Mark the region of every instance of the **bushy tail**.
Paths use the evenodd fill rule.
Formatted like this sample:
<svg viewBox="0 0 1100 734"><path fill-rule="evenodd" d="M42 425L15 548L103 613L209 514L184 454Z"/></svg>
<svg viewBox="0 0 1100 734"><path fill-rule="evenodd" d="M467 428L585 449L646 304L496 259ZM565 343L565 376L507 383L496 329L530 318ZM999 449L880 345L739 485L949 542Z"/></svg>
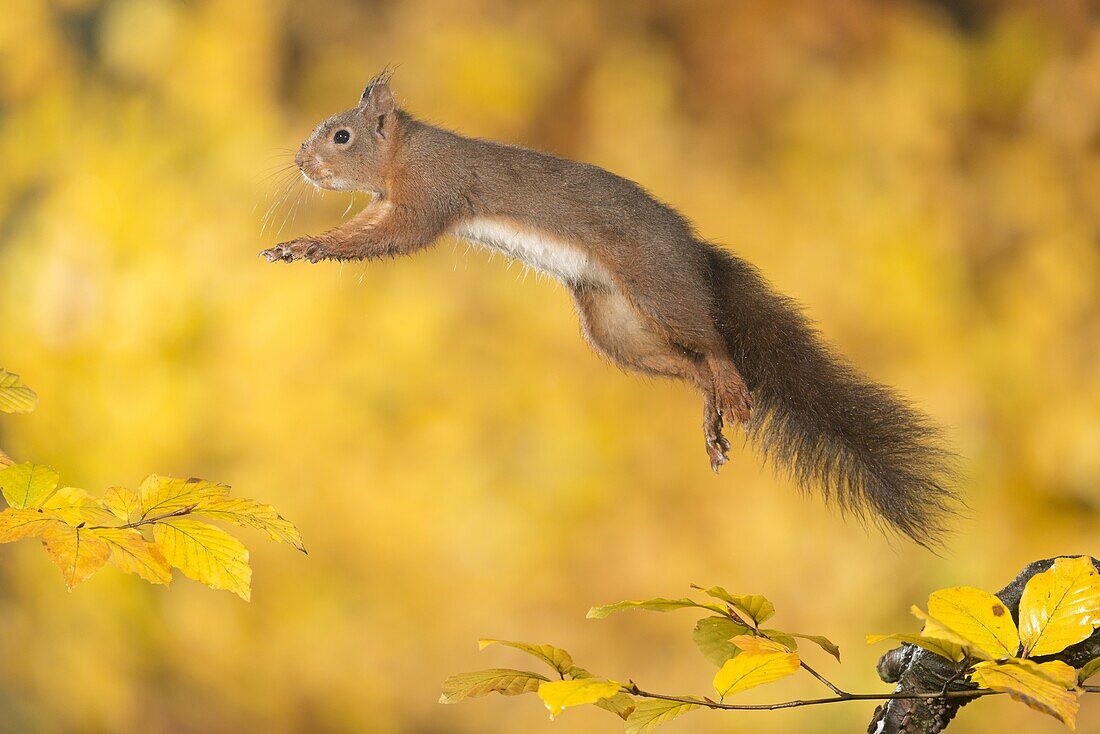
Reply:
<svg viewBox="0 0 1100 734"><path fill-rule="evenodd" d="M727 252L712 248L711 263L721 310L719 321L731 354L751 391L754 409L748 432L769 460L788 472L801 488L819 487L829 501L864 518L869 511L924 546L936 543L944 528L944 519L959 506L952 488L954 457L942 447L938 428L889 388L870 381L833 352L791 299L776 293L753 266Z"/></svg>

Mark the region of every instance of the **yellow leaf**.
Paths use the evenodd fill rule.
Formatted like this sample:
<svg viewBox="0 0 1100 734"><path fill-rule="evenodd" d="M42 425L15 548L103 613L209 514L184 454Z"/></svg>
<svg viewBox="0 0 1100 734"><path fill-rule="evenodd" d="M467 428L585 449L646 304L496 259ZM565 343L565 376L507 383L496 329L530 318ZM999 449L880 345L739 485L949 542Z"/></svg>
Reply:
<svg viewBox="0 0 1100 734"><path fill-rule="evenodd" d="M255 528L264 531L275 541L291 544L301 551L305 552L300 533L294 525L277 513L273 506L260 503L254 500L239 498L225 498L208 502L204 501L194 510L194 514L224 520L242 526Z"/></svg>
<svg viewBox="0 0 1100 734"><path fill-rule="evenodd" d="M60 476L50 468L25 462L13 465L0 471L0 490L8 504L14 508L38 507L56 489Z"/></svg>
<svg viewBox="0 0 1100 734"><path fill-rule="evenodd" d="M32 411L37 403L37 396L33 390L23 384L18 375L0 369L0 411L8 413L27 413Z"/></svg>
<svg viewBox="0 0 1100 734"><path fill-rule="evenodd" d="M154 584L169 584L172 578L171 568L158 547L153 543L147 542L138 530L123 528L96 528L87 530L92 535L106 542L110 550L110 562L117 568L127 573L133 573Z"/></svg>
<svg viewBox="0 0 1100 734"><path fill-rule="evenodd" d="M103 500L104 505L118 518L128 523L136 519L140 509L139 499L136 493L126 487L111 487L106 490Z"/></svg>
<svg viewBox="0 0 1100 734"><path fill-rule="evenodd" d="M64 487L59 489L39 506L47 513L71 525L107 523L112 520L114 516L101 502L82 489L70 487Z"/></svg>
<svg viewBox="0 0 1100 734"><path fill-rule="evenodd" d="M0 450L0 469L2 469L10 466L14 463L12 459L2 450Z"/></svg>
<svg viewBox="0 0 1100 734"><path fill-rule="evenodd" d="M1019 650L1020 640L1016 626L1007 607L994 594L972 587L953 587L934 592L928 599L928 614L970 642L972 648L977 647L994 659L1014 657Z"/></svg>
<svg viewBox="0 0 1100 734"><path fill-rule="evenodd" d="M750 631L749 627L737 623L726 617L708 617L700 620L696 625L693 632L693 640L700 651L709 660L720 668L727 660L741 653L730 641L733 637L746 634Z"/></svg>
<svg viewBox="0 0 1100 734"><path fill-rule="evenodd" d="M1020 701L1032 708L1057 718L1073 730L1079 705L1078 698L1080 691L1074 687L1076 676L1072 668L1057 661L1041 664L1026 660L1016 659L1002 663L984 662L976 665L970 676L971 680L980 687L1006 693L1015 700ZM1068 686L1064 669L1069 668Z"/></svg>
<svg viewBox="0 0 1100 734"><path fill-rule="evenodd" d="M788 638L798 638L813 642L833 657L839 662L841 662L841 652L839 647L826 637L819 635L814 635L799 633L786 633L775 630L761 630L761 632L770 638L783 643L790 649L795 650L795 646L788 644Z"/></svg>
<svg viewBox="0 0 1100 734"><path fill-rule="evenodd" d="M189 577L213 588L232 591L246 601L250 599L251 570L248 564L249 555L247 549L237 540L219 528L187 518L174 518L156 523L153 530L155 543L168 563Z"/></svg>
<svg viewBox="0 0 1100 734"><path fill-rule="evenodd" d="M550 712L551 719L555 717L566 708L596 702L613 696L620 692L620 684L600 678L588 678L586 679L543 682L538 689L538 694Z"/></svg>
<svg viewBox="0 0 1100 734"><path fill-rule="evenodd" d="M654 599L635 601L626 601L590 608L586 618L595 619L602 619L615 612L630 609L635 609L662 612L666 612L686 608L702 608L722 614L726 614L726 610L718 605L699 603L687 598L676 599L654 598Z"/></svg>
<svg viewBox="0 0 1100 734"><path fill-rule="evenodd" d="M479 640L479 649L483 650L492 645L499 645L513 648L522 651L543 661L562 675L570 674L574 666L571 656L567 651L547 644L533 644L485 638Z"/></svg>
<svg viewBox="0 0 1100 734"><path fill-rule="evenodd" d="M924 637L914 634L895 633L884 635L867 635L867 644L874 644L887 639L920 647L939 656L955 662L961 662L965 656L963 648L956 644L946 640Z"/></svg>
<svg viewBox="0 0 1100 734"><path fill-rule="evenodd" d="M177 511L181 511L204 502L213 502L225 498L230 488L226 485L194 478L184 479L158 476L154 474L144 480L139 489L139 507L142 518L165 516Z"/></svg>
<svg viewBox="0 0 1100 734"><path fill-rule="evenodd" d="M787 646L780 642L764 637L752 635L739 635L731 638L731 643L743 653L750 654L766 654L778 652L786 653L791 651Z"/></svg>
<svg viewBox="0 0 1100 734"><path fill-rule="evenodd" d="M989 654L977 647L973 643L952 630L935 618L931 617L914 605L910 610L913 615L925 623L920 635L922 639L946 643L959 647L967 654L976 659L987 660L992 659Z"/></svg>
<svg viewBox="0 0 1100 734"><path fill-rule="evenodd" d="M634 711L626 718L626 734L647 734L661 725L698 707L694 704L656 699L644 699L636 702Z"/></svg>
<svg viewBox="0 0 1100 734"><path fill-rule="evenodd" d="M1032 577L1025 587L1020 604L1020 632L1024 642L1023 656L1028 657L1054 654L1089 637L1100 624L1100 578L1089 558L1058 558L1050 569Z"/></svg>
<svg viewBox="0 0 1100 734"><path fill-rule="evenodd" d="M743 653L727 661L714 677L713 684L718 694L722 697L781 679L796 672L799 667L798 653L775 652L760 654Z"/></svg>
<svg viewBox="0 0 1100 734"><path fill-rule="evenodd" d="M0 543L14 542L26 537L40 536L50 524L63 524L58 520L35 509L24 509L8 508L0 512Z"/></svg>
<svg viewBox="0 0 1100 734"><path fill-rule="evenodd" d="M713 586L702 590L708 595L728 603L748 616L755 626L759 625L774 616L775 610L774 605L765 597L758 595L733 595L720 586Z"/></svg>
<svg viewBox="0 0 1100 734"><path fill-rule="evenodd" d="M634 709L635 700L625 693L621 692L615 695L595 702L594 705L611 712L625 720ZM597 678L587 670L577 667L573 667L569 672L569 677L575 680Z"/></svg>
<svg viewBox="0 0 1100 734"><path fill-rule="evenodd" d="M443 683L441 696L438 703L452 704L469 697L482 697L494 692L508 696L537 692L541 683L547 681L546 677L532 672L508 669L491 669L452 676Z"/></svg>
<svg viewBox="0 0 1100 734"><path fill-rule="evenodd" d="M71 591L74 586L91 576L108 561L110 550L106 542L96 537L87 530L60 523L47 525L42 535L43 544L50 558L61 570L67 588Z"/></svg>

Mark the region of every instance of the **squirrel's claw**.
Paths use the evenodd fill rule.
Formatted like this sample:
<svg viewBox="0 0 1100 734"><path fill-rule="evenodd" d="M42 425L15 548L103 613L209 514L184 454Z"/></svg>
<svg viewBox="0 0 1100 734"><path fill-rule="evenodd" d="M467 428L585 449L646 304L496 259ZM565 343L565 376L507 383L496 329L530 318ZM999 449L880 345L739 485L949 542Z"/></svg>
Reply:
<svg viewBox="0 0 1100 734"><path fill-rule="evenodd" d="M271 248L261 251L260 256L272 263L277 261L292 262L302 259L307 259L314 264L323 258L319 244L314 240L303 238L299 238L292 241L278 244Z"/></svg>

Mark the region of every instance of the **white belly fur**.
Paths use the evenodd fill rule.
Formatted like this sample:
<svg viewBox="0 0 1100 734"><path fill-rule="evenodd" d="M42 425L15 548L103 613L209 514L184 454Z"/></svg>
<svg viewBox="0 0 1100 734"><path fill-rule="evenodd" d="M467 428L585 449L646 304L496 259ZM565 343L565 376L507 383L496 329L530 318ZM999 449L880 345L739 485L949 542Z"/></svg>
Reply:
<svg viewBox="0 0 1100 734"><path fill-rule="evenodd" d="M454 230L455 236L492 251L500 252L541 272L552 276L569 285L585 283L611 285L612 281L606 269L578 248L539 231L526 228L506 220L491 218L475 218L460 223Z"/></svg>

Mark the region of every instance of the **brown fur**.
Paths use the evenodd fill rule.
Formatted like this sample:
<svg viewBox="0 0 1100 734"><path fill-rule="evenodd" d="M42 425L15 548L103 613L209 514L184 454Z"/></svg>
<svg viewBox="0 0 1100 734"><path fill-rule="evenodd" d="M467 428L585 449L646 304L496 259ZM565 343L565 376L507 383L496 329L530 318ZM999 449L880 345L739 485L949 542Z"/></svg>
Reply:
<svg viewBox="0 0 1100 734"><path fill-rule="evenodd" d="M296 160L306 177L321 187L372 192L376 200L355 218L324 234L283 243L262 253L271 261L376 259L412 253L451 233L485 240L515 256L528 257L562 279L571 290L588 344L625 368L688 380L704 395L704 436L713 469L726 462L730 443L722 436L723 419L736 419L805 487L815 481L844 507L859 511L868 506L898 529L926 543L938 530L937 518L954 497L944 482L946 464L924 419L885 389L858 376L823 345L793 305L773 292L750 266L699 238L686 218L632 182L597 167L522 148L461 136L419 121L396 107L386 77L373 79L357 107L324 121L303 145Z"/></svg>

